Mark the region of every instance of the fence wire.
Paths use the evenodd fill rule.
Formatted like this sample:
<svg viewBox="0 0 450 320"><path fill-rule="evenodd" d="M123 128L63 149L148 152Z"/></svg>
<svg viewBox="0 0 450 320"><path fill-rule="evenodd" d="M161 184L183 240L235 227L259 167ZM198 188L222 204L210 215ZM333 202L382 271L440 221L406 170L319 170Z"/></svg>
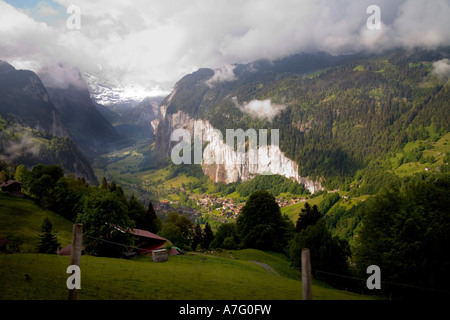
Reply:
<svg viewBox="0 0 450 320"><path fill-rule="evenodd" d="M258 261L264 263L270 263L270 267L274 269L278 274L286 276L295 280L301 280L301 268L299 267L273 264L272 262L262 261ZM412 284L401 283L381 280L382 287L384 285L388 285L412 289L437 293L445 295L450 295L450 291L445 291L432 288L428 288ZM83 233L83 236L95 240L101 241L109 244L140 251L142 255L146 255L152 252L152 250L146 250L141 248L99 238ZM354 280L365 284L368 278L362 278L334 273L332 272L314 269L313 272L344 279ZM227 264L231 266L243 268L242 263L233 263L233 260L226 258L222 258L219 256L212 256L221 262L221 264ZM114 295L126 299L129 297L135 299L134 295L124 292L115 292L109 289L108 288L109 296L114 297ZM242 283L241 279L233 279L232 274L228 283L232 283L234 288L241 289L248 289L246 286L241 284ZM171 275L173 281L176 281L179 260L177 259L174 269ZM219 285L224 285L223 281L213 280L218 278L213 276L211 283L212 286ZM174 291L173 296L177 297L182 296L184 291L180 291L176 295ZM56 232L54 233L47 233L50 234L72 234L67 232ZM247 277L251 279L252 273L247 271ZM292 274L292 271L297 272L297 274ZM237 259L235 261L247 261ZM134 270L127 270L128 272L132 272ZM363 289L362 295L366 295L365 294ZM268 271L268 274L274 274ZM177 287L173 286L175 291ZM97 264L102 265L99 261ZM270 294L266 297L269 298ZM151 299L153 297L147 297Z"/></svg>

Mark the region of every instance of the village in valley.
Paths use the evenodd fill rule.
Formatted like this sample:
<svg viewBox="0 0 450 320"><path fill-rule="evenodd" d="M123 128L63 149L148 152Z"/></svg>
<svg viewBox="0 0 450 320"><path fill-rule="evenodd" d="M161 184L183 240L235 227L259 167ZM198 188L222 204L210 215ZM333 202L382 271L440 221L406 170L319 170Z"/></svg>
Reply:
<svg viewBox="0 0 450 320"><path fill-rule="evenodd" d="M214 195L202 193L203 194L193 194L187 195L188 202L192 206L186 206L186 200L183 204L179 201L161 201L153 204L156 211L162 213L166 213L175 211L186 215L197 222L199 217L211 217L211 219L223 222L232 220L236 220L246 202L235 199L226 197L218 197ZM307 197L299 197L294 196L290 197L277 197L276 200L280 208L290 205L307 201Z"/></svg>

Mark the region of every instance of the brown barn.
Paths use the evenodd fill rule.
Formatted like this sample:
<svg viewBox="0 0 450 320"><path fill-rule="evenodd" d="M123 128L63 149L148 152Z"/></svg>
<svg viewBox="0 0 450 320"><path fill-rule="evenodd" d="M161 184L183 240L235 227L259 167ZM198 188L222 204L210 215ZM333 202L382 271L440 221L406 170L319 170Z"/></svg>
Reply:
<svg viewBox="0 0 450 320"><path fill-rule="evenodd" d="M13 180L10 180L1 184L0 183L0 187L3 192L8 194L12 196L19 197L24 197L24 194L21 192L23 184L21 182Z"/></svg>
<svg viewBox="0 0 450 320"><path fill-rule="evenodd" d="M150 254L154 250L162 248L168 241L168 240L155 234L145 230L139 229L133 229L132 232L138 239L136 247L140 248L137 250L139 254Z"/></svg>
<svg viewBox="0 0 450 320"><path fill-rule="evenodd" d="M130 248L130 252L125 255L128 256L132 256L137 253L138 254L147 254L151 255L152 251L155 250L162 249L166 244L166 243L170 241L153 233L146 230L138 229L133 229L130 233L137 237L137 240L134 248ZM57 252L60 255L71 255L71 244ZM173 248L169 254L174 255L179 254L179 251Z"/></svg>

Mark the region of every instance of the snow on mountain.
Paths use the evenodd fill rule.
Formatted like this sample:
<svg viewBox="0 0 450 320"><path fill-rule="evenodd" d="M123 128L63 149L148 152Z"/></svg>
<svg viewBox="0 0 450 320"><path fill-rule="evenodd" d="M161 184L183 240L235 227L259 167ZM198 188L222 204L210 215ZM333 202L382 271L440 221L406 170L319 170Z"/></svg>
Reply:
<svg viewBox="0 0 450 320"><path fill-rule="evenodd" d="M114 79L105 79L105 77L101 75L84 72L83 77L88 84L90 89L92 99L97 103L106 106L117 104L133 104L141 101L147 97L154 96L155 92L147 90L146 88L136 85L125 85Z"/></svg>

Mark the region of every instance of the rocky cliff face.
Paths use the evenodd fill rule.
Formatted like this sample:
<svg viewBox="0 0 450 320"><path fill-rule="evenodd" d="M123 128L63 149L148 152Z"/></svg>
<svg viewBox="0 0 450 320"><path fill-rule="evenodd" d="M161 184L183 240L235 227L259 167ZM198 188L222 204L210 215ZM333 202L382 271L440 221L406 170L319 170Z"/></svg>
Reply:
<svg viewBox="0 0 450 320"><path fill-rule="evenodd" d="M53 135L63 137L67 137L68 133L66 128L62 121L61 114L49 99L49 94L38 76L33 72L26 70L17 70L9 64L0 60L0 114L5 118L27 127L48 132Z"/></svg>
<svg viewBox="0 0 450 320"><path fill-rule="evenodd" d="M78 135L87 134L85 129L81 129L77 132L72 130L73 127L66 125L65 120L72 120L62 108L62 104L72 101L73 105L72 118L79 117L83 112L79 107L82 100L66 89L66 96L52 96L52 89L47 89L40 77L33 72L26 70L17 70L9 64L0 60L0 118L7 120L7 125L0 129L0 160L5 161L13 165L18 164L23 164L30 168L38 164L60 164L66 173L82 177L92 184L99 184L91 166L72 139ZM87 115L84 119L93 120L93 116ZM88 101L90 101L89 92L86 91ZM93 127L98 124L94 122Z"/></svg>
<svg viewBox="0 0 450 320"><path fill-rule="evenodd" d="M173 114L165 114L166 106L161 106L160 118L152 123L156 130L156 147L165 158L171 157L172 148L180 142L171 141L171 135L174 130L179 129L185 129L189 131L194 142L194 136L201 136L201 143L206 146L203 151L201 164L204 174L209 176L215 182L221 182L230 183L238 181L247 181L257 175L268 174L278 174L294 180L302 184L312 193L316 192L323 189L320 182L311 180L307 177L301 177L298 171L298 165L292 160L286 157L277 145L265 145L260 143L260 147L247 149L246 152L237 152L234 147L224 142L225 136L226 135L215 129L208 121L202 120L195 120L185 113L181 111Z"/></svg>

